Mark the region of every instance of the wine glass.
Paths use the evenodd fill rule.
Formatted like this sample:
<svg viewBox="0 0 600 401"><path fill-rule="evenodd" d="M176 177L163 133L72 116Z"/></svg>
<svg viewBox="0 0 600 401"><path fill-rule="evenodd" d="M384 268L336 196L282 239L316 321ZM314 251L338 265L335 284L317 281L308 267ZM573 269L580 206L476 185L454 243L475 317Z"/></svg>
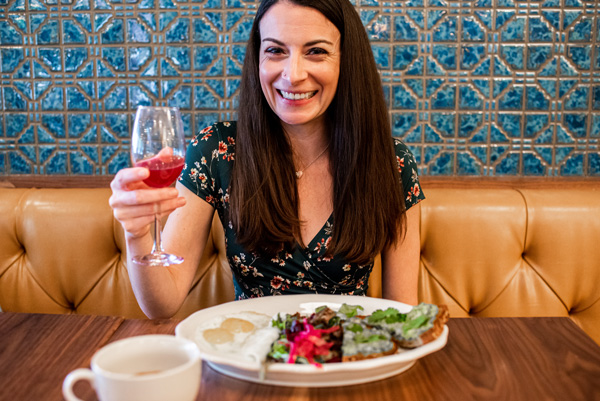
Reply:
<svg viewBox="0 0 600 401"><path fill-rule="evenodd" d="M179 176L184 166L185 142L183 124L179 110L173 107L162 107L142 106L137 109L133 129L131 147L131 156L133 165L137 167L146 167L150 173L144 181L149 187L160 188L171 185ZM154 217L154 245L151 253L146 255L133 257L134 262L141 265L154 265L165 266L183 263L183 258L163 251L161 243L161 227L157 211Z"/></svg>

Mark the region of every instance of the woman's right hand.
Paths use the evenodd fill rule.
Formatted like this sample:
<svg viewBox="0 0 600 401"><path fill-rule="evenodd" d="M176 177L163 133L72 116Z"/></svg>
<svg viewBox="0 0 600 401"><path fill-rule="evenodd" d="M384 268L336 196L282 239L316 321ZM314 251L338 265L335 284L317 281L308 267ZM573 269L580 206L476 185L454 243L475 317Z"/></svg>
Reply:
<svg viewBox="0 0 600 401"><path fill-rule="evenodd" d="M184 197L180 197L177 189L172 187L162 188L151 188L142 181L149 176L148 168L134 167L118 171L111 183L112 194L109 200L115 218L120 222L129 238L139 238L148 234L155 215L163 216L186 204Z"/></svg>

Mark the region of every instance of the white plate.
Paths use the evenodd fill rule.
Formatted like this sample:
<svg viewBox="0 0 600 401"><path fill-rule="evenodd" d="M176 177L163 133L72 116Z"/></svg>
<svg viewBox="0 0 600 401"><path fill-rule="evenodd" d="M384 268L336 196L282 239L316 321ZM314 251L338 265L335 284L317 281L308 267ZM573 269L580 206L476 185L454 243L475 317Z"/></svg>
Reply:
<svg viewBox="0 0 600 401"><path fill-rule="evenodd" d="M369 314L378 309L395 308L404 314L410 310L411 306L401 303L382 299L357 296L323 295L298 295L270 296L226 303L196 312L178 324L175 331L176 335L196 342L200 350L202 358L214 369L226 375L253 382L283 386L306 387L334 387L369 382L394 376L410 368L419 359L444 347L447 341L449 331L447 325L436 340L415 349L401 351L393 355L367 360L351 362L325 364L321 367L310 365L288 364L270 364L263 378L260 373L260 364L242 360L206 347L195 341L197 328L203 323L219 316L246 311L252 311L272 315L298 312L306 309L313 310L316 306L327 305L336 310L343 302L350 305L360 305L365 309L360 313Z"/></svg>

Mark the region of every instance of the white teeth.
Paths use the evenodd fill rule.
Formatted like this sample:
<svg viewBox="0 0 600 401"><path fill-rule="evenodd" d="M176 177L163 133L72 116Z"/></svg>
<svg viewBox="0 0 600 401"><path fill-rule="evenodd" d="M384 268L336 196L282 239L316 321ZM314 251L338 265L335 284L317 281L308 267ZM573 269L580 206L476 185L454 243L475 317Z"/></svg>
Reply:
<svg viewBox="0 0 600 401"><path fill-rule="evenodd" d="M293 100L297 100L306 99L313 97L315 95L316 91L309 92L303 93L293 93L287 92L280 90L280 92L285 99Z"/></svg>

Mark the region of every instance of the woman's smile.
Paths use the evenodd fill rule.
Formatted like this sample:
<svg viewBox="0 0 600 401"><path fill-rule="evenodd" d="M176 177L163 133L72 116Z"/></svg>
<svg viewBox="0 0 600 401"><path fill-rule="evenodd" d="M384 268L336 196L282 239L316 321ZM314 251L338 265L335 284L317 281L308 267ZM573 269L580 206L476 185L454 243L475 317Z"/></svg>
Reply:
<svg viewBox="0 0 600 401"><path fill-rule="evenodd" d="M312 98L317 92L318 91L304 92L287 92L283 90L277 90L280 95L285 99L290 100L304 100Z"/></svg>

